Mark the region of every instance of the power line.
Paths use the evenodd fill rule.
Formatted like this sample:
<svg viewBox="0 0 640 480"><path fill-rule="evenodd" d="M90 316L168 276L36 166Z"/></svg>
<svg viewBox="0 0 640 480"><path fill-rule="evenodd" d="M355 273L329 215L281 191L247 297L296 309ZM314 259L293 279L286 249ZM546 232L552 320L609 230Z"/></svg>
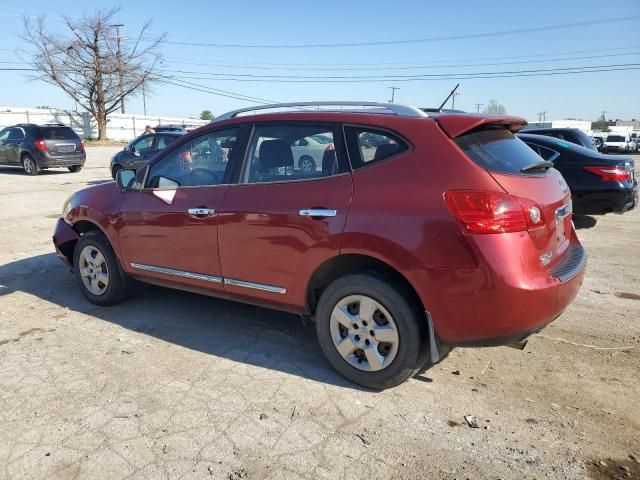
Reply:
<svg viewBox="0 0 640 480"><path fill-rule="evenodd" d="M512 70L502 71L488 71L465 73L467 72L454 72L434 74L390 75L363 75L341 76L340 75L328 76L292 75L275 75L219 73L206 72L182 70L170 70L166 69L162 71L167 73L188 74L194 74L203 76L202 78L210 77L215 78L260 79L265 80L270 79L286 81L295 80L322 81L344 81L367 80L376 80L399 81L411 79L434 78L449 78L453 76L466 77L470 77L484 75L501 75L531 73L538 73L564 71L581 70L589 71L589 69L604 68L635 67L640 67L640 63L627 63L625 64L615 64L569 67L546 69Z"/></svg>
<svg viewBox="0 0 640 480"><path fill-rule="evenodd" d="M469 34L399 40L392 40L361 42L350 42L317 44L246 44L224 43L211 43L180 41L162 40L161 43L175 45L223 48L234 48L267 49L271 48L286 49L354 47L369 46L394 45L457 40L465 40L481 38L489 38L510 35L514 35L588 26L630 21L640 19L640 15L617 17L543 26L539 27L522 28L491 32L485 32Z"/></svg>
<svg viewBox="0 0 640 480"><path fill-rule="evenodd" d="M480 66L494 66L560 62L600 58L625 57L632 55L640 55L640 51L636 52L631 52L612 54L595 55L571 57L537 60L527 60L508 62L480 63L473 63L453 65L415 65L356 67L299 67L292 64L287 66L245 65L236 65L228 63L205 63L181 61L169 60L169 64L181 64L197 66L208 66L222 68L244 69L257 70L285 70L314 71L357 71L398 70L433 69L446 67L447 68L458 68Z"/></svg>
<svg viewBox="0 0 640 480"><path fill-rule="evenodd" d="M552 76L577 74L606 72L625 71L640 70L640 64L636 64L637 66L614 68L595 68L588 70L560 71L525 73L502 74L498 72L482 74L476 74L473 76L462 76L454 74L448 77L430 77L398 78L392 80L395 82L436 81L451 80L464 80L487 79L506 78L529 77ZM207 78L200 76L181 76L174 78L218 81L222 81L276 83L356 83L385 82L390 81L387 79L380 80L376 79L336 80L298 80L247 78Z"/></svg>
<svg viewBox="0 0 640 480"><path fill-rule="evenodd" d="M430 65L435 64L449 64L453 62L487 61L496 60L509 60L516 59L537 58L551 56L571 55L587 53L608 52L618 52L626 50L635 50L640 49L640 45L615 48L594 49L544 53L531 55L503 56L499 57L476 57L467 59L418 61L408 62L386 62L364 63L349 62L343 63L288 63L266 62L241 62L230 60L214 60L212 61L228 64L248 66L282 66L286 67L299 66L370 66L387 65L426 64ZM178 63L173 60L185 60L191 62L199 62L199 59L192 59L180 57L170 57L166 59L171 62ZM217 66L217 64L210 64L202 63L202 65L212 65ZM12 49L3 49L6 50L14 50Z"/></svg>
<svg viewBox="0 0 640 480"><path fill-rule="evenodd" d="M163 76L158 79L160 82L188 89L239 100L255 103L277 103L276 101L257 97L248 96L241 94L224 90L216 89L180 79L177 77ZM173 82L168 80L167 79L173 80Z"/></svg>

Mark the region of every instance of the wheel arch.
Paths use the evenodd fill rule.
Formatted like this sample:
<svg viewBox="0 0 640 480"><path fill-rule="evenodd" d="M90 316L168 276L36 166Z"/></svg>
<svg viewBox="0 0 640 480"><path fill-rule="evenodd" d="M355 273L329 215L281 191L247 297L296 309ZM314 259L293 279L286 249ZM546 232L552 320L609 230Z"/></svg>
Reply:
<svg viewBox="0 0 640 480"><path fill-rule="evenodd" d="M365 271L374 271L391 278L402 286L421 310L425 312L425 306L413 285L405 275L388 263L380 259L370 255L358 253L344 253L328 259L315 270L308 281L305 298L306 308L311 314L315 313L318 301L323 290L336 279L349 274L361 273Z"/></svg>

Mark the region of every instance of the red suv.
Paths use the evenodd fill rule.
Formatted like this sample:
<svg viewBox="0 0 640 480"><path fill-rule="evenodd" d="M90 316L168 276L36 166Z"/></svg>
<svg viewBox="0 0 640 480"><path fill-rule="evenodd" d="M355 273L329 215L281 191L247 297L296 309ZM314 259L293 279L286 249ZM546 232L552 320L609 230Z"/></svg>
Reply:
<svg viewBox="0 0 640 480"><path fill-rule="evenodd" d="M351 381L373 388L392 387L444 357L452 347L499 345L522 340L558 317L579 292L587 258L573 228L570 191L559 172L513 135L527 124L517 117L458 114L427 115L416 108L390 104L349 103L334 111L319 103L314 110L300 111L307 103L260 107L232 112L174 142L137 171L120 170L115 181L78 191L67 201L53 237L58 256L72 267L84 296L97 305L111 305L125 298L130 279L266 306L314 317L321 347L332 366ZM319 162L311 169L301 167L298 157L305 155L300 140L316 136L329 139ZM264 114L267 107L289 110Z"/></svg>

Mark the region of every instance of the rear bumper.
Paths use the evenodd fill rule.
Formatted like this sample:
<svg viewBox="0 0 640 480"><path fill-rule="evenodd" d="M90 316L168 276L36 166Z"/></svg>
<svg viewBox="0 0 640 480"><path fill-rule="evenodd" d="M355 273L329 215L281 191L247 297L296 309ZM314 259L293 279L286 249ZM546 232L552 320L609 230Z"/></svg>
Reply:
<svg viewBox="0 0 640 480"><path fill-rule="evenodd" d="M63 263L73 270L72 262L75 245L80 236L76 231L61 218L57 221L53 236L53 242L57 255Z"/></svg>
<svg viewBox="0 0 640 480"><path fill-rule="evenodd" d="M40 168L59 167L65 167L77 165L84 165L86 158L86 152L82 152L61 156L52 156L48 151L42 153L36 161Z"/></svg>
<svg viewBox="0 0 640 480"><path fill-rule="evenodd" d="M638 189L636 185L634 188L624 188L604 190L582 191L574 192L573 197L574 212L577 214L594 215L599 215L609 213L623 213L636 207L638 203Z"/></svg>
<svg viewBox="0 0 640 480"><path fill-rule="evenodd" d="M499 248L481 248L479 268L475 269L445 269L429 272L430 289L419 293L432 316L437 339L443 345L451 347L466 346L493 346L507 344L521 340L543 328L562 314L578 293L584 278L586 263L586 254L574 234L571 247L560 264L549 270L542 266L535 255L536 262L524 261L527 256L516 244L527 239L517 239L513 242L504 242L505 238L486 239L487 242L496 241ZM432 292L441 292L436 297Z"/></svg>

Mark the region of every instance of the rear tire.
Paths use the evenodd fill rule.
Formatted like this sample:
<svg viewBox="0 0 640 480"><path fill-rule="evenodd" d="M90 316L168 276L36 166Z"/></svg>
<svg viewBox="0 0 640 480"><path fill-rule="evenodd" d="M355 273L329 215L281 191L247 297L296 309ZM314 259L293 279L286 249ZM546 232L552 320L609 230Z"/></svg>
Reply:
<svg viewBox="0 0 640 480"><path fill-rule="evenodd" d="M120 266L117 258L107 239L101 232L91 231L84 234L77 243L74 252L73 259L74 273L83 294L90 302L102 306L114 305L125 299L128 293L128 278Z"/></svg>
<svg viewBox="0 0 640 480"><path fill-rule="evenodd" d="M75 165L68 167L69 172L74 173L80 172L82 170L83 166L81 165Z"/></svg>
<svg viewBox="0 0 640 480"><path fill-rule="evenodd" d="M22 166L24 170L27 175L34 176L39 174L41 170L37 163L30 154L25 154L22 158Z"/></svg>
<svg viewBox="0 0 640 480"><path fill-rule="evenodd" d="M427 331L424 313L404 287L391 279L383 278L376 273L360 273L339 278L329 285L321 295L316 313L316 329L320 345L329 362L341 375L360 385L374 389L385 389L399 385L417 373L426 363L428 352Z"/></svg>

